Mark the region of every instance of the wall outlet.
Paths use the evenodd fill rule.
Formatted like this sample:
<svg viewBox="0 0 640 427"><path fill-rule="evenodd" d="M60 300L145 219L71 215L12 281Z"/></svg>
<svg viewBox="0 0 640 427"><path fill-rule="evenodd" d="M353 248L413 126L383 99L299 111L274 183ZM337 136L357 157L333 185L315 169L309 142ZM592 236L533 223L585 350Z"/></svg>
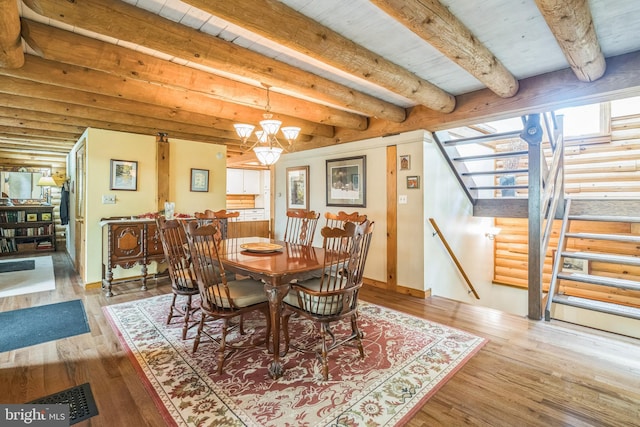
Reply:
<svg viewBox="0 0 640 427"><path fill-rule="evenodd" d="M105 204L115 204L116 202L116 196L112 194L110 195L102 195L102 203Z"/></svg>
<svg viewBox="0 0 640 427"><path fill-rule="evenodd" d="M401 204L407 204L408 200L408 196L406 195L399 195L398 203Z"/></svg>

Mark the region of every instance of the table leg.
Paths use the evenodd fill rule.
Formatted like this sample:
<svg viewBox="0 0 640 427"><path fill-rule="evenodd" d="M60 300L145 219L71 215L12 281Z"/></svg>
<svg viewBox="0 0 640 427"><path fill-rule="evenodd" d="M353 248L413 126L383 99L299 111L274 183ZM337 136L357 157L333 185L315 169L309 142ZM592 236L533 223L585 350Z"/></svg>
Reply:
<svg viewBox="0 0 640 427"><path fill-rule="evenodd" d="M268 298L270 307L270 308L273 354L273 359L269 367L269 373L272 378L276 379L283 375L283 368L280 359L280 336L281 324L282 302L283 299L289 291L290 287L289 283L283 284L265 282L264 288Z"/></svg>

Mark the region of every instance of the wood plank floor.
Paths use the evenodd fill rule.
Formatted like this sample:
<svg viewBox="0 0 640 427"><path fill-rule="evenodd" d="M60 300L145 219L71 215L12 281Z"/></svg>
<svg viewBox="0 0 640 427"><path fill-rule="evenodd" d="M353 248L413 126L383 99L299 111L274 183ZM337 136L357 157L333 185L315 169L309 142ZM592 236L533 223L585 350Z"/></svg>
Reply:
<svg viewBox="0 0 640 427"><path fill-rule="evenodd" d="M407 425L412 426L450 426L461 425L508 426L640 426L640 341L634 339L559 322L546 323L436 297L424 300L368 288L361 293L365 300L468 331L489 339L488 344L433 396ZM163 426L164 422L101 311L103 306L170 292L167 280L151 281L148 292L140 291L138 281L114 286L117 296L107 299L99 289L83 290L66 254L59 252L53 255L57 289L53 291L0 299L0 311L5 311L80 298L85 305L91 329L90 333L0 354L0 403L22 403L84 383L90 383L100 414L76 425L81 426Z"/></svg>

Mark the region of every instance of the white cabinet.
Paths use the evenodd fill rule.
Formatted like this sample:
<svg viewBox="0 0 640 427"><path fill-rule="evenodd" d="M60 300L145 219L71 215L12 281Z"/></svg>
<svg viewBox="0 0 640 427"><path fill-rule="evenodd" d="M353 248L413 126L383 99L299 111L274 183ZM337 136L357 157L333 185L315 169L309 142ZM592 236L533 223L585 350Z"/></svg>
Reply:
<svg viewBox="0 0 640 427"><path fill-rule="evenodd" d="M261 194L261 189L260 180L261 176L259 170L232 169L228 167L227 172L227 194Z"/></svg>

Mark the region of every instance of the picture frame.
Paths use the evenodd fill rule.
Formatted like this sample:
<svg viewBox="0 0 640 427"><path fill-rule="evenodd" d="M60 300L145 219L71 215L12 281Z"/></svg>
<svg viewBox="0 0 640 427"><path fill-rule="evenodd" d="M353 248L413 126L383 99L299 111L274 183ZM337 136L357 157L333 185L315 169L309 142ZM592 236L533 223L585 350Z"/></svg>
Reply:
<svg viewBox="0 0 640 427"><path fill-rule="evenodd" d="M287 205L287 210L309 210L309 166L301 166L297 167L290 167L286 169L286 183Z"/></svg>
<svg viewBox="0 0 640 427"><path fill-rule="evenodd" d="M137 191L138 161L130 161L111 159L110 168L110 190Z"/></svg>
<svg viewBox="0 0 640 427"><path fill-rule="evenodd" d="M410 170L411 164L411 162L410 155L401 155L400 158L400 170Z"/></svg>
<svg viewBox="0 0 640 427"><path fill-rule="evenodd" d="M27 213L26 216L26 221L29 222L34 222L38 221L38 214L36 213Z"/></svg>
<svg viewBox="0 0 640 427"><path fill-rule="evenodd" d="M564 257L563 262L562 268L562 272L569 273L575 273L590 274L590 267L589 260L568 257Z"/></svg>
<svg viewBox="0 0 640 427"><path fill-rule="evenodd" d="M51 213L47 212L43 212L42 214L41 212L41 221L50 221L51 219Z"/></svg>
<svg viewBox="0 0 640 427"><path fill-rule="evenodd" d="M408 176L406 179L407 185L407 189L419 189L420 187L420 177L418 176Z"/></svg>
<svg viewBox="0 0 640 427"><path fill-rule="evenodd" d="M191 182L190 191L195 192L208 192L209 188L209 170L201 169L191 168Z"/></svg>
<svg viewBox="0 0 640 427"><path fill-rule="evenodd" d="M332 206L359 207L366 207L366 156L356 156L352 157L326 160L326 206Z"/></svg>

